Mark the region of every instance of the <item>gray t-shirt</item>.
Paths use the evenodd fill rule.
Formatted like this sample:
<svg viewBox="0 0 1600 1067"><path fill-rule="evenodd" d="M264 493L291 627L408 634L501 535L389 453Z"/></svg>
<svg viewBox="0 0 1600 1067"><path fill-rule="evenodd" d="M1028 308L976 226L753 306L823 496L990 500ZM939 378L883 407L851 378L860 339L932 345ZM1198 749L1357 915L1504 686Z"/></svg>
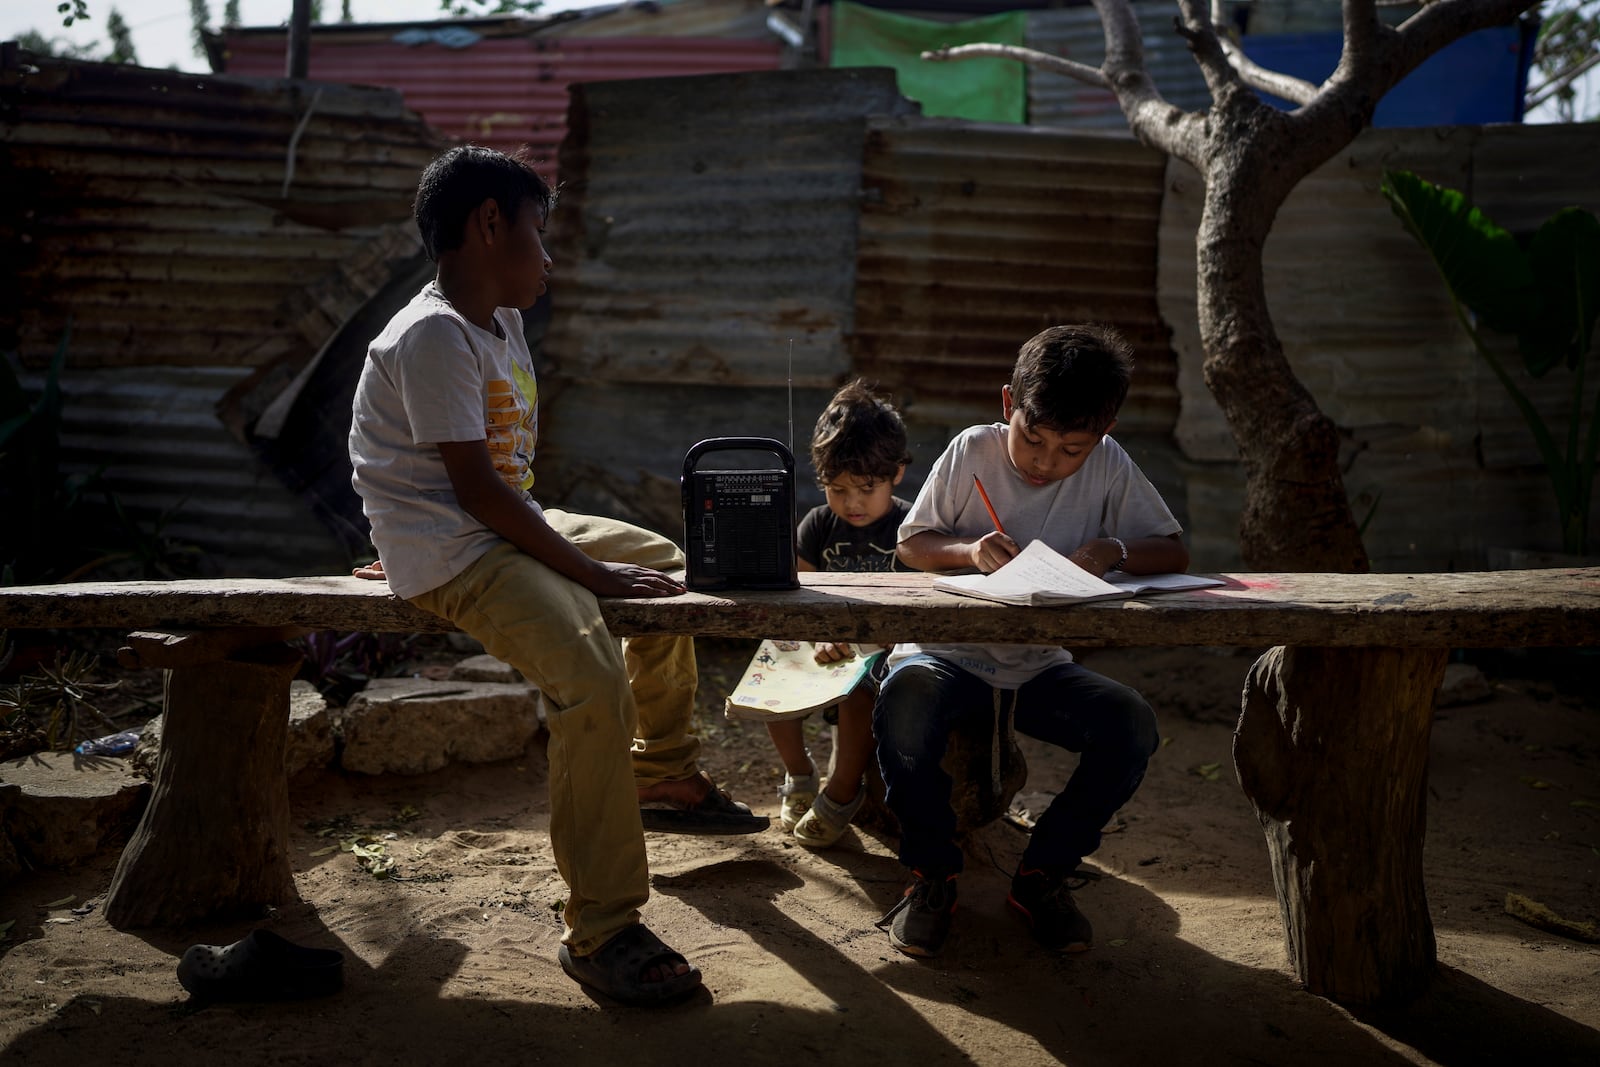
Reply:
<svg viewBox="0 0 1600 1067"><path fill-rule="evenodd" d="M501 307L494 313L500 336L470 323L430 281L372 342L356 389L349 442L354 484L372 528L372 538L394 593L407 599L439 587L503 540L460 507L437 447L438 442L486 441L496 472L514 488L526 492L533 480L531 469L537 437L537 386L519 312Z"/></svg>
<svg viewBox="0 0 1600 1067"><path fill-rule="evenodd" d="M1066 556L1092 539L1109 536L1129 540L1178 534L1182 529L1156 490L1114 438L1106 435L1074 475L1042 487L1030 486L1013 467L1006 451L1007 423L969 427L951 441L930 472L898 533L900 543L923 530L974 539L995 529L974 484L974 473L979 477L1008 535L1023 547L1037 538ZM1070 652L1055 646L1021 645L937 645L899 644L889 656L890 666L918 652L935 653L1000 688L1013 689L1056 663L1072 662Z"/></svg>

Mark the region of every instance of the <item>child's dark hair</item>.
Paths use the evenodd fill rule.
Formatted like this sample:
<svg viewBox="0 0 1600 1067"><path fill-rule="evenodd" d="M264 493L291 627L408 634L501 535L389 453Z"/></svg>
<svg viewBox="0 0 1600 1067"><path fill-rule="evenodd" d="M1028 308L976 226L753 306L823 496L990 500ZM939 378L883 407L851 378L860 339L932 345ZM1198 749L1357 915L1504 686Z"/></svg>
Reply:
<svg viewBox="0 0 1600 1067"><path fill-rule="evenodd" d="M1103 432L1114 420L1128 393L1133 367L1132 348L1114 329L1092 324L1050 327L1022 344L1013 371L1011 391L1012 406L1021 412L1026 424L1063 433L1081 431Z"/></svg>
<svg viewBox="0 0 1600 1067"><path fill-rule="evenodd" d="M510 156L491 149L471 145L452 148L433 160L421 175L414 203L414 213L425 250L436 263L440 254L462 245L467 217L487 199L494 199L509 222L514 222L523 205L530 200L546 218L555 201L551 188L534 170L525 148Z"/></svg>
<svg viewBox="0 0 1600 1067"><path fill-rule="evenodd" d="M859 378L847 383L834 395L816 423L811 442L811 457L820 484L827 484L842 475L853 475L876 480L894 477L903 465L911 461L904 424L896 409Z"/></svg>

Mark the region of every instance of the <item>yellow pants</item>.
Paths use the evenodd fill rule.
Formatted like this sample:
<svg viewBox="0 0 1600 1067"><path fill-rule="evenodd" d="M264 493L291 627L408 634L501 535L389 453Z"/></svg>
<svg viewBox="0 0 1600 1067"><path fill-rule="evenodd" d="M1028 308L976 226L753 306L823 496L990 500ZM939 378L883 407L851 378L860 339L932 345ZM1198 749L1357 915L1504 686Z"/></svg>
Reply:
<svg viewBox="0 0 1600 1067"><path fill-rule="evenodd" d="M568 886L565 940L576 954L587 955L636 919L648 895L648 871L636 787L697 774L698 739L689 734L698 679L692 637L637 637L620 643L608 632L594 594L507 543L494 548L449 582L410 601L444 618L481 642L488 653L518 669L543 695L547 710L551 842L558 870ZM593 559L671 570L683 567L681 552L665 537L619 521L552 510L545 513L549 524Z"/></svg>

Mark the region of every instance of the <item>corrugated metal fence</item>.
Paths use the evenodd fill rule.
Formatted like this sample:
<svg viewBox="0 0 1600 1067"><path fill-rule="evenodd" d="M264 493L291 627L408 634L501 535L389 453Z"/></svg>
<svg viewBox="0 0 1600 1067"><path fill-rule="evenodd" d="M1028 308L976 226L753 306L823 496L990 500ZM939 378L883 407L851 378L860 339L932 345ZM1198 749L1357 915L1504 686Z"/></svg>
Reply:
<svg viewBox="0 0 1600 1067"><path fill-rule="evenodd" d="M907 405L918 460L904 489L911 493L954 428L997 416L996 394L1019 342L1048 322L1087 317L1119 324L1138 344L1140 375L1119 432L1189 526L1199 567L1233 566L1239 479L1230 438L1201 382L1193 297L1198 178L1122 137L1082 130L977 126L912 117L883 70L760 73L584 84L575 96L562 166L570 188L552 223L552 313L543 346L545 415L538 488L543 499L677 529L677 478L685 449L705 436L758 434L792 441L803 456L812 421L835 383L853 372L876 378ZM217 423L210 407L291 349L331 330L406 248L385 225L435 143L385 95L331 88L304 129L292 197L282 198L282 153L315 90L139 71L92 89L89 114L131 124L127 138L74 124L73 78L40 101L9 99L6 150L31 185L2 217L16 247L39 246L13 293L8 323L46 356L67 309L83 309L84 355L68 365L68 446L83 465L115 460L122 493L152 516L184 502L169 531L217 552L233 571L327 570L344 562L331 537ZM1348 484L1379 568L1482 567L1489 546L1553 547L1553 508L1524 428L1449 316L1441 284L1376 192L1383 166L1404 166L1465 189L1505 226L1524 231L1567 202L1600 208L1600 156L1593 127L1370 131L1296 190L1267 244L1268 287L1278 329L1298 373L1350 439ZM199 110L165 115L166 136L117 111L115 86L161 86ZM1557 374L1533 391L1562 417L1565 380ZM218 99L235 101L224 122L205 117ZM138 92L121 92L129 113L151 106ZM286 286L263 302L263 271Z"/></svg>
<svg viewBox="0 0 1600 1067"><path fill-rule="evenodd" d="M1121 429L1167 443L1177 415L1176 367L1155 300L1155 252L1164 174L1163 158L1123 135L926 120L907 114L888 70L835 70L586 85L575 89L571 132L561 166L573 188L552 222L554 316L543 348L559 386L549 406L541 468L546 488L582 507L620 508L639 521L669 528L677 513L676 483L684 450L704 437L755 434L789 440L791 384L795 443L803 472L810 427L834 385L853 373L875 380L906 408L918 457L901 489L910 495L954 429L998 417L999 395L1021 342L1047 325L1080 319L1113 323L1137 345L1138 378ZM1151 461L1170 482L1175 456ZM627 427L627 433L595 433L595 426ZM805 499L821 500L802 476Z"/></svg>
<svg viewBox="0 0 1600 1067"><path fill-rule="evenodd" d="M1000 386L1007 381L1019 345L1039 330L1058 323L1092 321L1114 325L1136 346L1136 383L1122 424L1126 432L1168 432L1176 417L1176 367L1155 300L1155 243L1164 174L1164 157L1123 135L913 119L883 119L872 122L866 145L851 353L854 369L913 396L919 417L961 424L996 415Z"/></svg>
<svg viewBox="0 0 1600 1067"><path fill-rule="evenodd" d="M193 75L32 57L0 72L6 195L0 199L0 237L6 249L5 285L0 285L0 332L36 372L52 353L72 319L64 392L63 459L79 471L107 467L106 480L131 515L201 549L230 573L269 573L342 565L344 557L303 503L279 483L219 419L218 406L230 393L229 423L247 422L256 395L270 396L389 276L391 265L414 257L418 243L408 217L417 174L442 143L390 90Z"/></svg>
<svg viewBox="0 0 1600 1067"><path fill-rule="evenodd" d="M677 480L684 451L699 438L733 434L789 438L787 382L796 383L796 442L802 453L821 403L851 364L847 344L854 309L856 231L862 185L861 156L869 117L907 111L887 70L828 70L601 83L574 87L572 129L560 162L570 186L551 223L553 319L543 349L563 385L542 419L541 477L583 507L621 506L634 517L671 530L677 510Z"/></svg>
<svg viewBox="0 0 1600 1067"><path fill-rule="evenodd" d="M577 499L673 527L677 462L693 440L725 434L786 435L791 336L796 437L801 452L830 385L851 373L875 378L906 406L918 459L902 489L912 493L950 432L998 416L997 394L1021 340L1053 321L1113 321L1139 346L1139 374L1118 432L1189 527L1199 566L1234 567L1241 480L1229 431L1204 387L1193 299L1199 178L1126 138L1065 129L999 127L871 113L871 106L818 88L838 72L748 76L737 91L759 111L801 78L819 107L779 115L769 136L738 126L725 138L717 123L733 85L714 79L590 86L575 106L572 180L592 183L558 233L555 314L546 350L555 362L551 471L580 472ZM1483 567L1493 546L1555 547L1554 509L1525 426L1455 324L1436 274L1393 217L1376 188L1383 166L1403 166L1464 189L1511 228L1526 231L1564 202L1600 208L1595 129L1575 127L1371 131L1302 184L1278 217L1265 262L1276 325L1299 375L1349 438L1347 483L1375 565L1385 570ZM675 112L708 117L650 131L651 99L667 94ZM1563 421L1569 383L1558 374L1530 388ZM819 139L814 124L861 130L864 143ZM805 167L780 149L779 133L807 149ZM812 193L821 176L840 184L821 208ZM859 208L843 194L859 172ZM621 435L596 435L595 425L627 428ZM663 135L673 142L666 159L656 158Z"/></svg>

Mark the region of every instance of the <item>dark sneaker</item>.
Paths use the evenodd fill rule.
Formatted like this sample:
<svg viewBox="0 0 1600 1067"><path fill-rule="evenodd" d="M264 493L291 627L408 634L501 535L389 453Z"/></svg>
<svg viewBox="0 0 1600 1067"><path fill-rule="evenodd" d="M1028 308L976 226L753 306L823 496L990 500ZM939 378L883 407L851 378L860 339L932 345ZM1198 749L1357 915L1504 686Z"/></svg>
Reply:
<svg viewBox="0 0 1600 1067"><path fill-rule="evenodd" d="M1076 906L1068 886L1069 874L1019 867L1008 896L1008 906L1026 922L1038 942L1051 951L1073 953L1087 951L1092 945L1092 925Z"/></svg>
<svg viewBox="0 0 1600 1067"><path fill-rule="evenodd" d="M913 880L900 901L876 924L880 927L887 927L891 944L907 955L922 958L934 957L940 954L949 933L957 896L956 874L927 876L913 870Z"/></svg>

